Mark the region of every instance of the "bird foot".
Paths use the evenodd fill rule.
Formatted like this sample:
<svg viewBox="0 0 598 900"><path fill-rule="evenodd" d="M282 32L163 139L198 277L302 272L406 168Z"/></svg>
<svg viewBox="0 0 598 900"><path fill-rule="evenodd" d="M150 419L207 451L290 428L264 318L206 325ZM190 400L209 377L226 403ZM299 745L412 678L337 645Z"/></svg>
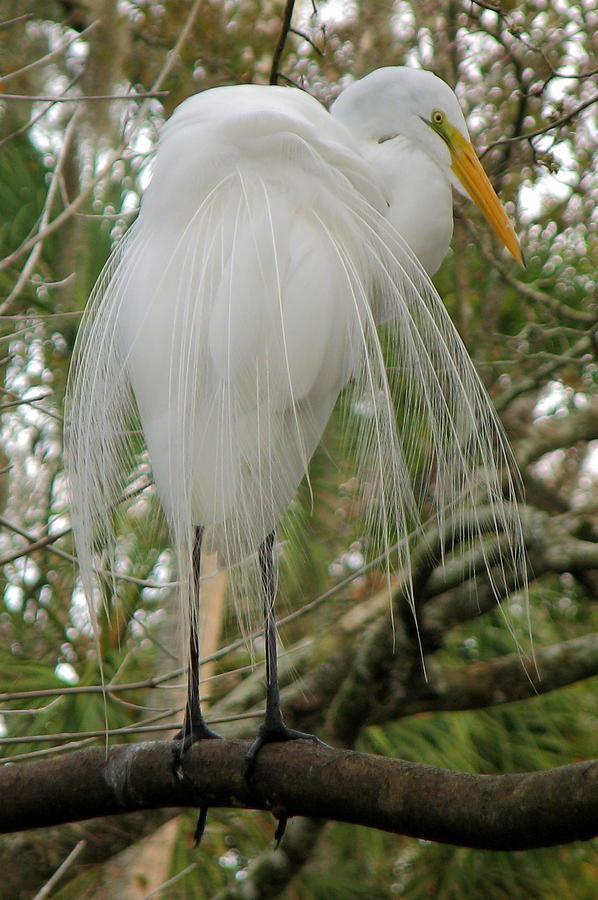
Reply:
<svg viewBox="0 0 598 900"><path fill-rule="evenodd" d="M184 757L191 747L198 741L212 739L221 739L221 735L211 730L202 719L200 723L194 725L188 730L184 728L175 736L175 745L173 749L173 772L178 781L184 780L183 761Z"/></svg>
<svg viewBox="0 0 598 900"><path fill-rule="evenodd" d="M274 836L275 845L275 849L279 848L281 841L285 833L288 820L288 815L284 811L280 811L276 813L278 821Z"/></svg>
<svg viewBox="0 0 598 900"><path fill-rule="evenodd" d="M248 783L254 775L257 757L262 747L269 743L285 742L297 740L306 740L324 747L328 746L316 736L312 734L302 732L289 728L283 723L272 726L264 723L261 727L256 738L251 745L248 750L245 757L247 765L245 776Z"/></svg>
<svg viewBox="0 0 598 900"><path fill-rule="evenodd" d="M202 740L222 739L220 735L208 728L203 719L188 730L184 727L175 738L175 745L173 749L173 756L172 767L175 778L180 782L184 781L183 759L185 755L194 744ZM208 810L208 806L200 806L198 818L194 832L194 849L200 845L205 828Z"/></svg>
<svg viewBox="0 0 598 900"><path fill-rule="evenodd" d="M261 727L256 738L249 748L245 756L246 764L245 778L248 783L253 779L258 754L263 747L269 743L284 742L298 740L306 740L324 747L329 747L315 735L290 729L282 722L273 726L264 723ZM288 818L285 809L279 808L272 811L278 820L278 822L274 837L276 849L278 848L286 829Z"/></svg>

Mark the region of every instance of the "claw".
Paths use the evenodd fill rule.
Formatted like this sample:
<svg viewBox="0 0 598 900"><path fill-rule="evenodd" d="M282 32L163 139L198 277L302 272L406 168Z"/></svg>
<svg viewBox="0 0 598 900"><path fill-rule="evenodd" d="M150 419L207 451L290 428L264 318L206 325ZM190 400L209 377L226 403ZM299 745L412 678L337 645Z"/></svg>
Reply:
<svg viewBox="0 0 598 900"><path fill-rule="evenodd" d="M173 749L173 772L178 781L182 781L184 777L183 764L183 757L195 743L202 740L221 739L221 735L209 729L202 718L198 724L194 726L188 731L181 730L175 738L175 745Z"/></svg>
<svg viewBox="0 0 598 900"><path fill-rule="evenodd" d="M254 774L258 755L263 746L269 743L284 742L299 740L306 740L324 747L330 747L313 734L301 732L288 727L281 721L273 726L264 723L261 727L256 738L249 748L245 757L246 763L245 780L250 783ZM271 810L278 820L278 822L274 836L276 850L278 848L285 833L288 820L287 812L281 808Z"/></svg>
<svg viewBox="0 0 598 900"><path fill-rule="evenodd" d="M221 739L220 735L208 728L203 718L185 734L185 729L181 730L175 739L172 767L175 778L180 782L184 781L183 757L195 743L202 740ZM199 848L205 829L208 811L208 806L201 806L194 834L194 848Z"/></svg>
<svg viewBox="0 0 598 900"><path fill-rule="evenodd" d="M275 845L275 849L278 849L285 832L288 820L287 814L279 814L277 827L274 835Z"/></svg>
<svg viewBox="0 0 598 900"><path fill-rule="evenodd" d="M194 849L198 848L201 842L204 832L206 824L208 809L207 805L200 807L199 815L194 833Z"/></svg>
<svg viewBox="0 0 598 900"><path fill-rule="evenodd" d="M254 775L257 757L262 747L269 743L285 742L297 740L308 740L313 743L317 743L326 746L313 734L305 733L289 728L282 722L273 727L263 723L256 738L250 746L245 757L247 764L245 776L246 781L250 781Z"/></svg>

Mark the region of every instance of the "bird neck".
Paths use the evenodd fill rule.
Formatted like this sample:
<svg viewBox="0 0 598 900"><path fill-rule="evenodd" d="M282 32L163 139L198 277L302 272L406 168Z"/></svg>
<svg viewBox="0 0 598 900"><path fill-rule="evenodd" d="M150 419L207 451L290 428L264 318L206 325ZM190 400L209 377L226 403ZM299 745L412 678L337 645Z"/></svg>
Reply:
<svg viewBox="0 0 598 900"><path fill-rule="evenodd" d="M400 135L381 143L365 142L361 148L363 156L369 161L379 180L379 185L388 203L387 218L410 247L428 274L432 275L437 271L449 248L453 230L452 197L450 182L437 163L415 143Z"/></svg>

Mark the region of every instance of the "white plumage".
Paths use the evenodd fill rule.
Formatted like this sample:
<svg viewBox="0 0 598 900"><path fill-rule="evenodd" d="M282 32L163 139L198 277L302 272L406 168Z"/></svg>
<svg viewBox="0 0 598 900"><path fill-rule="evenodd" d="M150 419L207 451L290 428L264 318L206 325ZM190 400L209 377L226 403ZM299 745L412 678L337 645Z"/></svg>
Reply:
<svg viewBox="0 0 598 900"><path fill-rule="evenodd" d="M518 564L520 538L504 499L513 495L501 429L467 354L429 278L447 253L452 231L451 185L474 196L515 256L519 249L501 206L485 180L480 201L467 178L472 154L462 113L451 89L430 73L402 68L380 69L343 92L330 113L306 93L290 88L251 86L217 88L185 100L162 130L151 179L137 220L113 256L97 286L78 337L69 396L66 459L72 486L73 523L84 583L92 586L96 537L110 541L112 513L136 460L131 427L137 410L179 563L184 605L195 615L190 561L196 525L226 566L250 559L285 513L307 468L340 392L350 380L359 422L363 470L374 489L373 507L383 540L399 533L399 562L408 563L407 532L420 521L422 498L411 482L410 470L423 456L439 516L490 509L498 528L512 535L514 564ZM386 369L391 366L409 425L397 422ZM377 329L382 322L392 335L392 359L385 360Z"/></svg>

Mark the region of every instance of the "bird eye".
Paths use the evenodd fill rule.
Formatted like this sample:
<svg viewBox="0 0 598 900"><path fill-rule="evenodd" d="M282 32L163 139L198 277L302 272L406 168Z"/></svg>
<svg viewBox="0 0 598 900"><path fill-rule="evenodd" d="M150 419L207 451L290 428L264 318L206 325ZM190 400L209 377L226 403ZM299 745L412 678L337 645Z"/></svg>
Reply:
<svg viewBox="0 0 598 900"><path fill-rule="evenodd" d="M435 125L441 125L445 122L445 117L444 113L440 110L434 110L431 117L432 121Z"/></svg>

